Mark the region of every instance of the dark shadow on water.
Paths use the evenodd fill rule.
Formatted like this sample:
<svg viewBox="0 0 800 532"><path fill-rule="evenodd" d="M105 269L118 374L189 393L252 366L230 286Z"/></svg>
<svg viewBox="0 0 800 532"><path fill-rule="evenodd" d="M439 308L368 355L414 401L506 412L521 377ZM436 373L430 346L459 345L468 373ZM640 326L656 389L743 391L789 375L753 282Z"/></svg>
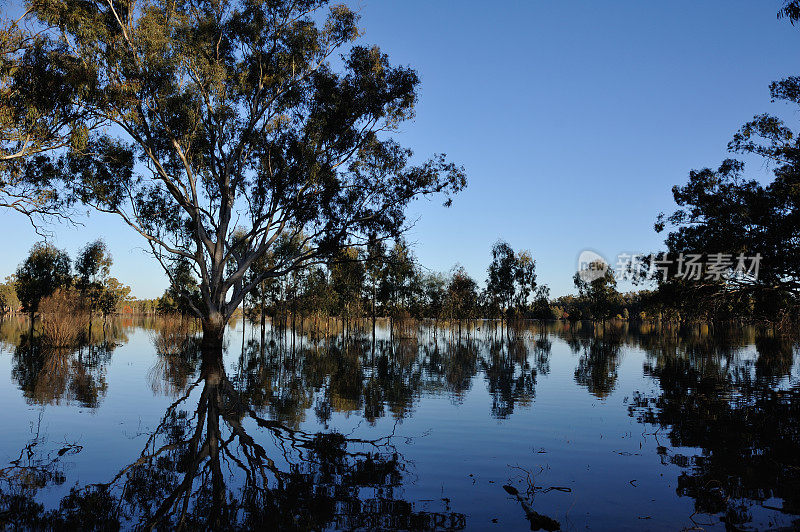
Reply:
<svg viewBox="0 0 800 532"><path fill-rule="evenodd" d="M657 395L638 393L632 399L629 414L639 421L657 427L658 452L661 463L679 465L683 470L678 479L676 494L694 499L695 515L692 520L698 524L719 519L729 529L753 526L755 511L767 510L787 516L800 516L800 387L789 378L796 350L791 342L778 338L759 335L754 339L757 360L743 359L731 337L684 338L677 341L650 344L643 372L658 383L660 391ZM685 449L701 449L700 453L687 453ZM793 517L794 526L800 526L800 521Z"/></svg>

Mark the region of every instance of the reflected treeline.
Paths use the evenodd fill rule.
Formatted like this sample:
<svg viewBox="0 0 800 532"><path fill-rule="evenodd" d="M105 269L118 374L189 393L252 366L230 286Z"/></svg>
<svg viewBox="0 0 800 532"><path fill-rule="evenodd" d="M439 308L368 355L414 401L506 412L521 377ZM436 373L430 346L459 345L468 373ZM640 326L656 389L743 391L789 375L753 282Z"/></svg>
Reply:
<svg viewBox="0 0 800 532"><path fill-rule="evenodd" d="M320 342L299 342L294 349L288 349L279 341L268 341L264 347L255 339L247 342L238 363L238 372L259 405L270 415L287 423L296 424L305 420L306 412L312 409L320 422L326 423L332 414L358 412L370 423L384 416L400 418L410 415L420 394L448 394L457 402L475 385L477 375L482 375L493 398L491 414L500 419L512 414L516 405L530 405L534 398L537 373L548 373L551 342L543 328L534 336L522 335L509 339L450 335L424 330L414 337L395 337L374 340L369 336L328 338Z"/></svg>
<svg viewBox="0 0 800 532"><path fill-rule="evenodd" d="M105 327L95 328L79 337L79 341L68 347L55 346L45 334L31 334L27 318L11 317L0 320L0 348L12 354L12 365L11 376L31 404L46 404L75 403L85 407L93 408L98 406L107 392L106 369L115 350L129 341L128 336L133 327L150 328L156 337L163 337L162 331L170 331L168 320L162 318L109 320ZM176 385L190 373L189 368L174 369L170 365L186 365L190 350L188 336L181 334L172 337L182 336L182 346L179 357L175 351L165 353L169 359L160 372L170 373L168 385Z"/></svg>
<svg viewBox="0 0 800 532"><path fill-rule="evenodd" d="M235 374L258 407L266 414L294 426L300 425L311 412L323 424L335 413L359 413L370 422L388 415L399 419L410 414L418 397L423 393L448 394L457 403L482 378L492 398L491 414L501 419L512 415L516 407L530 405L535 398L537 376L549 374L553 339L564 341L578 357L574 372L574 381L599 398L608 397L616 388L623 347L704 352L714 349L727 349L732 352L755 342L765 346L771 341L754 329L741 329L735 332L709 331L707 327L680 330L650 326L632 327L626 322L608 323L604 326L587 322L513 322L506 333L499 331L494 322L482 320L461 328L433 327L423 323L413 329L414 334L372 336L369 328L352 327L348 335L324 335L309 327L304 334L271 328L262 336L260 327L239 339L232 335L228 341L230 351L242 349L235 363ZM200 364L200 344L193 332L186 332L186 345L170 354L159 343L170 343L162 336L154 337L159 359L150 374L152 389L175 395L182 391L191 377L196 375ZM775 371L776 365L762 357L756 365L760 375ZM172 344L181 342L172 330Z"/></svg>
<svg viewBox="0 0 800 532"><path fill-rule="evenodd" d="M392 434L371 441L337 433L309 433L262 415L263 405L254 404L246 380L228 378L221 357L206 356L203 360L200 376L167 410L157 427L149 433L141 454L106 483L73 489L61 500L58 509L48 510L29 499L22 501L14 495L20 488L12 480L4 484L0 496L0 525L10 528L108 528L131 527L151 529L293 529L303 530L329 528L354 529L464 529L466 516L449 510L447 499L415 502L403 499L402 483L409 472L407 463L393 445Z"/></svg>
<svg viewBox="0 0 800 532"><path fill-rule="evenodd" d="M630 408L631 415L641 422L657 426L661 439L668 438L669 446L663 441L658 449L662 462L675 464L685 469L678 479L677 494L694 498L697 514L714 514L730 529L739 529L743 526L770 527L787 520L797 525L800 511L800 387L791 372L797 358L797 350L790 341L753 330L738 330L709 335L699 334L689 338L651 336L646 344L647 356L644 371L660 385L660 392L654 395L637 393Z"/></svg>
<svg viewBox="0 0 800 532"><path fill-rule="evenodd" d="M368 441L327 431L337 417L354 414L372 424L386 418L389 426L411 416L423 395L445 395L459 403L474 386L485 386L491 398L486 411L496 419L507 418L536 400L537 379L550 373L552 346L562 343L574 353L573 380L582 390L603 399L616 392L623 353L632 349L645 351L644 373L660 385L658 393L635 393L629 411L638 421L657 426L659 460L685 468L678 482L678 494L694 498L697 512L719 515L732 529L749 522L760 524L761 513L800 515L800 389L794 376L798 355L792 342L755 327L735 329L632 327L625 323L516 323L500 334L491 322L475 322L459 329L420 324L413 335L350 331L347 335L319 335L311 328L293 332L249 327L227 337L227 367L220 356L204 353L195 322L159 319L143 324L148 329L157 357L147 376L153 392L171 397L171 405L137 458L105 484L73 489L54 510L12 495L23 489L6 481L0 526L26 528L50 521L64 527L133 526L161 528L271 526L281 528L462 528L465 516L450 512L446 499L423 502L405 501L402 486L412 472L392 444L392 437ZM105 394L104 368L119 343L132 323L109 324L106 334L116 336L76 350L56 351L25 336L25 324L2 323L0 331L5 347L13 346L13 377L29 399L42 403L72 400L95 407ZM27 484L27 491L58 481L58 474ZM318 434L303 431L309 421L321 423L325 431ZM17 467L15 478L24 478L24 467Z"/></svg>
<svg viewBox="0 0 800 532"><path fill-rule="evenodd" d="M446 334L421 327L414 336L386 335L374 339L370 333L331 336L317 335L311 330L302 336L297 332L287 335L281 330L268 332L262 344L260 330L238 340L233 334L228 339L228 351L240 353L234 358L232 378L258 412L296 428L311 415L324 425L337 413L358 413L370 423L387 416L398 419L410 416L421 394L449 394L456 402L476 384L476 377L482 375L493 398L491 414L499 419L511 415L517 405L530 405L534 399L537 374L548 374L551 344L546 327L540 327L532 334L520 334L514 337ZM201 363L200 342L195 334L187 331L183 348L169 351L160 346L168 341L160 332L153 334L159 357L147 376L155 392L178 396L198 371ZM182 343L173 338L172 344Z"/></svg>
<svg viewBox="0 0 800 532"><path fill-rule="evenodd" d="M112 322L104 329L96 329L92 334L83 336L81 341L72 347L57 347L51 344L44 335L31 335L26 321L12 318L0 321L0 339L4 349L12 352L12 365L11 376L22 391L27 401L34 404L58 404L62 402L75 403L91 408L97 407L107 392L106 369L115 349L128 341L127 328L118 322Z"/></svg>

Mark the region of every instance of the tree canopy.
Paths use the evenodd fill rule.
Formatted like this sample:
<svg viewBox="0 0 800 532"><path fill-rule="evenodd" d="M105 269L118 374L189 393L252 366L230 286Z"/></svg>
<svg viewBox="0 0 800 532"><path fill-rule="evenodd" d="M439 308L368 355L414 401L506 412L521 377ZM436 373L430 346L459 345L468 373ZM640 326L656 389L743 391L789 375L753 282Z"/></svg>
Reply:
<svg viewBox="0 0 800 532"><path fill-rule="evenodd" d="M67 285L72 281L70 259L66 253L49 244L37 243L32 248L29 255L16 271L16 292L24 310L32 315L37 312L41 300L53 294L59 288Z"/></svg>
<svg viewBox="0 0 800 532"><path fill-rule="evenodd" d="M0 206L14 209L30 217L39 229L43 219L66 216L67 212L67 199L59 190L56 179L57 172L49 153L79 140L98 122L86 114L81 102L88 79L86 65L68 52L67 43L55 41L47 32L30 31L24 24L24 17L15 20L0 14Z"/></svg>
<svg viewBox="0 0 800 532"><path fill-rule="evenodd" d="M466 186L464 171L441 155L415 164L412 152L390 138L401 123L413 116L419 80L412 68L392 65L378 47L356 44L358 15L344 6L327 6L327 1L160 0L108 2L75 0L32 0L27 7L40 25L45 57L60 57L82 67L81 91L66 92L80 111L71 120L72 140L54 166L69 180L71 199L120 217L150 243L152 252L171 276L177 264L188 263L198 278L201 298L192 310L217 332L248 292L265 278L283 275L304 263L323 260L347 246L365 244L369 235L394 236L403 230L405 206L415 198L441 192L447 197ZM302 239L296 254L285 256L255 276L244 275L282 237ZM18 90L23 82L13 79L8 90Z"/></svg>
<svg viewBox="0 0 800 532"><path fill-rule="evenodd" d="M743 161L727 159L716 169L691 170L687 184L673 187L673 195L678 209L668 216L661 216L655 226L658 231L671 227L666 240L669 256L678 267L678 259L694 254L702 258L704 264L720 263L723 275L716 275L707 267L693 283L675 279L676 271L670 270L662 281L680 294L678 298L691 299L690 291L719 303L721 297L743 294L755 296L757 305L786 297L796 300L800 293L800 139L781 119L763 113L741 127L728 145L731 152L760 157L773 172L773 179L765 183L745 177ZM800 77L790 77L770 84L772 99L800 106ZM774 316L775 308L761 309ZM753 268L753 259L758 261L757 273Z"/></svg>

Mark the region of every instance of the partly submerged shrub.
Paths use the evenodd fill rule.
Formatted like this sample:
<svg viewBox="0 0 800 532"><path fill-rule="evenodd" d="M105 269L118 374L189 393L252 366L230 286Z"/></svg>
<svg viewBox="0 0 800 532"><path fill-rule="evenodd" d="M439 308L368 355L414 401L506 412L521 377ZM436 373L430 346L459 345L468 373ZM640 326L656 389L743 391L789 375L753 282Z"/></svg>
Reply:
<svg viewBox="0 0 800 532"><path fill-rule="evenodd" d="M157 321L155 334L153 340L156 350L159 355L179 355L183 353L190 347L190 343L197 331L196 321L178 314L167 314Z"/></svg>
<svg viewBox="0 0 800 532"><path fill-rule="evenodd" d="M89 320L89 316L76 291L67 289L59 289L52 295L42 300L39 307L43 340L49 347L70 347L78 345L85 335L85 330Z"/></svg>

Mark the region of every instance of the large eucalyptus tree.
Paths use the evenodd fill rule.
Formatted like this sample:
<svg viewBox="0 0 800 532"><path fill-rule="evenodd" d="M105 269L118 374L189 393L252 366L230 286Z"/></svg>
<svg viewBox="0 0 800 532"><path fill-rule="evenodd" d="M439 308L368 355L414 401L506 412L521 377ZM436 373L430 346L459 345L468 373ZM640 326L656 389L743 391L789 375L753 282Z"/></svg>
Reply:
<svg viewBox="0 0 800 532"><path fill-rule="evenodd" d="M220 342L226 322L248 292L266 278L280 276L311 262L321 261L345 245L366 245L368 235L395 235L404 229L404 210L412 199L440 192L447 199L466 185L463 170L440 155L414 165L411 152L389 137L401 123L413 116L419 78L411 68L393 66L379 48L359 45L358 16L348 7L310 0L31 0L28 8L48 36L86 69L86 89L80 93L81 121L59 165L75 199L98 210L118 215L145 239L169 275L174 264L189 262L199 279L201 303L191 303L209 340ZM300 240L297 250L254 275L245 273L281 239Z"/></svg>

